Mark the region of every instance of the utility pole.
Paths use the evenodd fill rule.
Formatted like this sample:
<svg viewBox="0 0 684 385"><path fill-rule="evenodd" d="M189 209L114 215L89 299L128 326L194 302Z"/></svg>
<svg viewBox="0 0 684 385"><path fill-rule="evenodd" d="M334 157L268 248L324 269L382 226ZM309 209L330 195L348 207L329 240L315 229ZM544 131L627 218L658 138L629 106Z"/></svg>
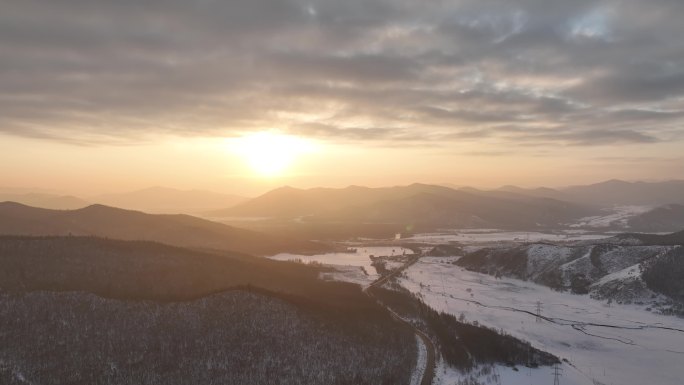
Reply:
<svg viewBox="0 0 684 385"><path fill-rule="evenodd" d="M560 377L562 376L561 371L562 373L562 368L559 367L557 363L556 365L555 363L554 368L553 374L554 378L554 385L560 385Z"/></svg>
<svg viewBox="0 0 684 385"><path fill-rule="evenodd" d="M442 290L443 294L442 294L444 299L445 305L445 312L448 311L448 307L447 296L445 285L444 276L443 271L440 275L442 286Z"/></svg>
<svg viewBox="0 0 684 385"><path fill-rule="evenodd" d="M542 309L542 305L543 305L541 301L537 301L536 304L536 322L542 322L541 313Z"/></svg>

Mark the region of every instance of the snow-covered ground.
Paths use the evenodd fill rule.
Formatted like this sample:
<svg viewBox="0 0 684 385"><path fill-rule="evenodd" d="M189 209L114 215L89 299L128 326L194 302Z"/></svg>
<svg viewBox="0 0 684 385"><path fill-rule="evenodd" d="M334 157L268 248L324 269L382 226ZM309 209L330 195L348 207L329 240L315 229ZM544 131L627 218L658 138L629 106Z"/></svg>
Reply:
<svg viewBox="0 0 684 385"><path fill-rule="evenodd" d="M646 305L612 305L584 296L558 292L533 283L506 278L498 279L492 276L467 271L453 264L459 257L424 257L400 276L399 283L421 297L430 307L459 316L463 314L468 322L474 322L503 331L564 359L560 383L566 385L640 385L645 384L682 385L684 377L684 319L651 313L645 310ZM336 267L336 271L323 273L323 278L353 282L365 286L378 277L377 272L371 264L370 256L399 256L413 251L399 247L360 246L355 253L335 253L310 256L281 254L270 258L281 260L299 259L305 262L314 261ZM470 247L499 244L503 242L566 241L603 238L610 234L593 234L578 230L560 233L504 232L493 230L471 230L434 234L420 234L402 241L421 242L431 245L457 241ZM538 385L553 383L552 367L532 369L524 367L511 368L505 366L481 367L467 375L439 363L434 384L453 385L473 377L482 384ZM564 252L562 246L536 245L531 252L533 261L557 257ZM609 277L634 273L629 266L615 265ZM400 258L385 259L389 269L399 267ZM548 319L536 319L537 301L542 316ZM616 260L622 261L634 259L627 255L620 255Z"/></svg>
<svg viewBox="0 0 684 385"><path fill-rule="evenodd" d="M367 247L362 246L356 247L356 252L342 252L311 255L301 255L285 253L278 254L268 258L282 261L295 260L300 260L305 263L310 262L316 262L328 265L347 266L356 266L364 269L368 276L372 280L378 278L378 274L375 268L371 264L370 256L399 256L405 254L412 254L412 250L401 247L379 246L371 246Z"/></svg>
<svg viewBox="0 0 684 385"><path fill-rule="evenodd" d="M417 347L418 355L417 359L416 366L412 374L410 382L411 385L420 385L422 379L426 369L427 361L427 349L425 345L421 339L417 336L415 336Z"/></svg>
<svg viewBox="0 0 684 385"><path fill-rule="evenodd" d="M334 269L320 274L320 279L332 281L338 281L354 283L364 287L364 288L372 283L377 277L377 275L369 276L365 270L358 266L353 266L333 265Z"/></svg>
<svg viewBox="0 0 684 385"><path fill-rule="evenodd" d="M445 244L452 242L469 243L467 244L480 243L515 241L528 242L551 241L566 241L589 240L605 238L611 235L605 234L586 233L582 231L565 231L552 233L534 232L511 232L489 229L481 229L479 230L470 230L448 231L437 233L427 233L419 234L403 239L403 241L433 244Z"/></svg>
<svg viewBox="0 0 684 385"><path fill-rule="evenodd" d="M498 385L547 385L553 383L553 368L549 367L535 368L519 367L513 368L501 365L489 366L482 366L465 375L457 370L447 366L440 362L437 367L433 384L436 385L457 385L460 383L473 384L471 383ZM567 364L558 365L561 373L560 384L567 385L583 384L587 383L586 377L571 366ZM469 378L477 382L468 382ZM591 381L588 384L594 385ZM609 382L605 385L612 385Z"/></svg>
<svg viewBox="0 0 684 385"><path fill-rule="evenodd" d="M684 319L650 313L637 306L615 305L609 308L606 303L593 300L588 297L558 292L536 284L512 279L497 279L491 276L470 272L450 263L456 258L424 257L405 272L399 282L409 290L420 295L427 304L436 309L459 316L463 314L469 322L476 321L483 325L495 328L532 343L536 347L568 360L571 364L564 364L561 384L576 385L598 383L628 385L656 384L663 385L681 385L684 378ZM504 367L496 367L498 377L488 374L490 382L498 378L501 384L552 384L551 369L547 367L534 370L519 367L518 371ZM459 372L443 367L437 373L441 380L435 383L452 384L463 378ZM537 300L542 314L551 320L536 320Z"/></svg>
<svg viewBox="0 0 684 385"><path fill-rule="evenodd" d="M614 227L627 228L627 220L632 217L649 211L653 207L649 206L617 206L612 208L604 210L606 214L598 216L593 216L581 218L577 222L572 224L571 227L582 228L603 228Z"/></svg>

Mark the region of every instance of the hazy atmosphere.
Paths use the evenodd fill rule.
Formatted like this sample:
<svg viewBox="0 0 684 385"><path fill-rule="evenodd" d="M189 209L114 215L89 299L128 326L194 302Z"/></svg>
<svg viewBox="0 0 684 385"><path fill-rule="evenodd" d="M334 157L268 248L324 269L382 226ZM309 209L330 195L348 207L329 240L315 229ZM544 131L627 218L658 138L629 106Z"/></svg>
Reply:
<svg viewBox="0 0 684 385"><path fill-rule="evenodd" d="M5 385L549 385L682 385L684 367L684 0L0 0L0 384Z"/></svg>
<svg viewBox="0 0 684 385"><path fill-rule="evenodd" d="M562 186L610 179L659 180L681 177L684 105L684 37L683 4L676 0L540 1L334 1L263 0L241 1L23 1L2 2L0 16L0 152L4 185L99 193L164 185L185 188L201 188L253 195L284 183L301 187L406 184L414 181L492 187L508 184ZM289 147L280 170L265 173L238 150L239 138L262 132L295 137L301 145L292 147L276 139L275 147ZM256 144L251 152L274 156L268 146Z"/></svg>

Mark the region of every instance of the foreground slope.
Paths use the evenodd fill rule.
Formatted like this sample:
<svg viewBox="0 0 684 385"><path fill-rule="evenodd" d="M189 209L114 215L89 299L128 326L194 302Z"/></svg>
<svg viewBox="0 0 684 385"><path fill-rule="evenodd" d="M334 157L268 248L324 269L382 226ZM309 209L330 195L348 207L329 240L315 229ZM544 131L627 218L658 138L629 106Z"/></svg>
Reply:
<svg viewBox="0 0 684 385"><path fill-rule="evenodd" d="M0 382L8 384L34 383L49 384L80 383L212 384L217 383L264 384L407 384L415 361L415 341L410 330L395 322L387 312L362 293L357 285L318 280L319 268L244 256L207 254L148 242L132 242L85 237L0 237L0 328Z"/></svg>
<svg viewBox="0 0 684 385"><path fill-rule="evenodd" d="M302 240L271 236L257 232L237 228L185 215L154 215L141 212L119 209L95 204L79 210L52 210L35 208L11 202L0 203L0 234L21 235L86 235L128 240L150 240L178 246L197 248L226 250L257 255L273 254L286 251L308 252L326 250L322 245Z"/></svg>

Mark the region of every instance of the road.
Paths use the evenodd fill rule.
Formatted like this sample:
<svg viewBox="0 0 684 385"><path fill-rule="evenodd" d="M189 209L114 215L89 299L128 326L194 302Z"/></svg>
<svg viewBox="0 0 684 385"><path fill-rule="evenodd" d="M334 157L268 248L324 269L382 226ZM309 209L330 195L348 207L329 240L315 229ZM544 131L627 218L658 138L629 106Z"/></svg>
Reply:
<svg viewBox="0 0 684 385"><path fill-rule="evenodd" d="M436 350L435 346L427 335L412 324L407 320L403 318L390 308L385 306L395 319L404 324L412 329L418 338L420 338L426 348L427 353L425 370L424 370L420 385L431 385L435 374L435 364ZM410 258L403 266L387 275L378 279L365 288L364 291L368 296L374 299L379 303L382 304L373 294L371 289L375 287L380 287L392 278L396 276L419 260L420 255Z"/></svg>

